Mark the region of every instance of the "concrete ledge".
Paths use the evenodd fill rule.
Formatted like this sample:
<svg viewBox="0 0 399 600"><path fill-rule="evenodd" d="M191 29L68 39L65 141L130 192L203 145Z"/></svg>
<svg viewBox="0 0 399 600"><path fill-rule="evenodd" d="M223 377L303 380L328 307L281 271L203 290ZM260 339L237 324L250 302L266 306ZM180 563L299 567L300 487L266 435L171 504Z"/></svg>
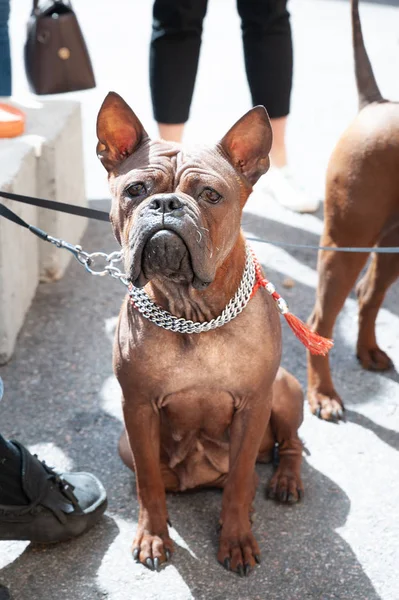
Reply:
<svg viewBox="0 0 399 600"><path fill-rule="evenodd" d="M0 189L17 193L86 206L80 111L80 103L69 101L31 101L29 106L13 102L25 112L27 119L26 133L18 138L0 141ZM17 336L34 295L39 281L52 281L61 278L71 258L70 254L40 240L22 228L2 218L0 222L0 365L11 358ZM33 207L15 202L3 202L28 222L38 226L52 235L78 244L87 224L86 219Z"/></svg>
<svg viewBox="0 0 399 600"><path fill-rule="evenodd" d="M36 290L39 274L39 240L25 229L0 217L0 364L4 364L10 357L14 349L16 339ZM1 139L0 144L0 190L29 195L36 195L36 160L34 149L18 140L10 143ZM37 226L38 216L36 207L0 200L23 219Z"/></svg>
<svg viewBox="0 0 399 600"><path fill-rule="evenodd" d="M37 167L37 195L47 199L83 206L87 205L84 180L83 149L80 104L72 101L47 101L43 108L36 111L32 109L27 110L29 126L27 133L37 139L40 145L37 149L38 156ZM87 220L83 218L39 208L39 227L54 236L65 239L72 243L78 243L87 225ZM63 275L71 257L70 253L61 251L50 244L40 244L40 281L58 280Z"/></svg>

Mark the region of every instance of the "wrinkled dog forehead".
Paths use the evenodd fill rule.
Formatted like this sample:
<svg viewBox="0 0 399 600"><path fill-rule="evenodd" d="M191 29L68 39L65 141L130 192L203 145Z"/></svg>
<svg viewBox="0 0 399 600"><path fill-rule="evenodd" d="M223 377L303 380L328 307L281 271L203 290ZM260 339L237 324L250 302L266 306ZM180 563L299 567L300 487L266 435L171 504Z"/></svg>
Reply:
<svg viewBox="0 0 399 600"><path fill-rule="evenodd" d="M181 147L177 157L177 169L191 168L196 169L200 172L216 174L234 177L235 171L227 157L217 145L207 146L209 145L194 145Z"/></svg>
<svg viewBox="0 0 399 600"><path fill-rule="evenodd" d="M194 186L209 186L216 189L222 193L237 193L242 183L236 171L221 150L216 147L195 145L186 147L160 140L152 140L148 143L142 144L125 162L119 172L110 177L111 191L116 195L122 193L125 188L136 181L151 182L153 186L152 193L173 191L180 189L187 193Z"/></svg>
<svg viewBox="0 0 399 600"><path fill-rule="evenodd" d="M147 153L144 147L140 148L136 151L136 169L139 161L143 168L150 166L162 168L163 167L169 171L172 170L175 175L180 176L188 170L206 175L207 173L226 177L235 177L236 173L227 157L217 145L210 146L206 145L184 145L168 142L161 140L152 140L148 148Z"/></svg>
<svg viewBox="0 0 399 600"><path fill-rule="evenodd" d="M236 189L240 187L240 178L236 171L228 160L216 146L212 147L204 146L183 147L176 156L175 167L175 183L176 187L187 184L199 184L210 185L214 187Z"/></svg>

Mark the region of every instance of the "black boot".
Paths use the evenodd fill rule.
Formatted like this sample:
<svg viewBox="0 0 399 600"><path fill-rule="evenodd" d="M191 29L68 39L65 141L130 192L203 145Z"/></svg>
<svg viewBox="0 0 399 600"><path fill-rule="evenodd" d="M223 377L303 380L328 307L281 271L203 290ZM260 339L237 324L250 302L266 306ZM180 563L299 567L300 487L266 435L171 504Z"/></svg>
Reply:
<svg viewBox="0 0 399 600"><path fill-rule="evenodd" d="M17 476L21 478L21 487L28 500L29 504L19 505L0 505L0 540L27 540L38 543L51 543L65 541L78 536L90 529L100 518L107 506L106 493L101 483L94 475L84 472L58 474L16 441L11 441L13 445L18 448L21 455L21 469Z"/></svg>

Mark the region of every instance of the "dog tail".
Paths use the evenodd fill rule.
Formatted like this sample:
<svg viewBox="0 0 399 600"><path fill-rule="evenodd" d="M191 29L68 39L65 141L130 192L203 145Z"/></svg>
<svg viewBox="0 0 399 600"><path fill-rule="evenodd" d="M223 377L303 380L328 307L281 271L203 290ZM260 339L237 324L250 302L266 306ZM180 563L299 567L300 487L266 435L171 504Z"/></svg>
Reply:
<svg viewBox="0 0 399 600"><path fill-rule="evenodd" d="M359 110L372 102L379 102L383 100L376 81L364 43L358 8L358 0L351 0L351 9L352 31L356 82L357 84L359 103Z"/></svg>

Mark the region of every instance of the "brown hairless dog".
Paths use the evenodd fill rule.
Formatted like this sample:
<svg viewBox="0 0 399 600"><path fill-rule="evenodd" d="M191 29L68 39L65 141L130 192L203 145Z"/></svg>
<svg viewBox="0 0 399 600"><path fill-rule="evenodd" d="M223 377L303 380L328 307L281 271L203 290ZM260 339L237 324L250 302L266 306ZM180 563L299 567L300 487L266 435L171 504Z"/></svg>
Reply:
<svg viewBox="0 0 399 600"><path fill-rule="evenodd" d="M226 568L245 576L259 560L260 550L251 530L251 514L256 485L255 462L268 460L277 442L281 461L268 487L268 496L290 504L300 499L303 489L300 474L303 447L297 435L303 412L303 395L297 380L280 367L281 335L279 316L272 298L262 287L249 299L252 287L246 243L240 227L242 210L254 184L268 168L272 138L270 122L263 106L254 108L241 118L215 147L186 149L174 143L150 139L130 107L116 93L108 94L98 115L98 154L108 172L112 199L111 220L116 238L122 246L126 272L134 286L122 305L114 345L114 369L123 393L123 409L127 437L122 436L120 444L121 457L135 471L140 509L138 527L133 544L133 557L153 570L169 558L174 548L169 535L165 490L179 491L203 486L224 487L218 559ZM244 282L251 284L240 314L219 327L198 333L183 333L180 328L217 318ZM147 308L143 309L138 293L144 286ZM153 302L157 304L155 320L151 320ZM162 309L180 318L166 316Z"/></svg>
<svg viewBox="0 0 399 600"><path fill-rule="evenodd" d="M384 100L379 92L364 45L359 17L357 0L352 0L352 18L355 67L360 109L358 115L340 139L331 157L327 173L324 229L320 243L324 246L350 246L354 247L399 246L399 104ZM375 321L387 289L396 279L399 273L399 254L373 254L368 270L357 286L359 306L359 328L357 346L357 355L363 368L373 370L385 370L392 367L391 360L377 344L375 332ZM367 253L349 253L320 251L318 262L319 280L315 307L308 323L322 335L331 336L335 321L344 303L368 257ZM325 420L338 420L344 417L342 401L335 389L331 376L328 357L308 355L308 397L312 412Z"/></svg>

